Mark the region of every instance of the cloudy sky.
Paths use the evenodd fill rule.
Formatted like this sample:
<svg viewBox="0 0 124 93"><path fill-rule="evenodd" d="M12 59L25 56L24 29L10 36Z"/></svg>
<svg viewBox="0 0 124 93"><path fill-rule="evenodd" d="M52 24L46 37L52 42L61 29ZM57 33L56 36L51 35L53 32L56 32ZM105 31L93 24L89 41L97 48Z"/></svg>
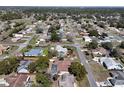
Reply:
<svg viewBox="0 0 124 93"><path fill-rule="evenodd" d="M124 6L124 0L0 0L0 6Z"/></svg>

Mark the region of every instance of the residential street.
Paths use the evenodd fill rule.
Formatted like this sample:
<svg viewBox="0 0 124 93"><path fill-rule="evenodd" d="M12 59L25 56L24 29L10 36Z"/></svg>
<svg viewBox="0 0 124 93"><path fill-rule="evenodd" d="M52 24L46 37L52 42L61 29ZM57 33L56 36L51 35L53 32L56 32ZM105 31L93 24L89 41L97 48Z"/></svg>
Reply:
<svg viewBox="0 0 124 93"><path fill-rule="evenodd" d="M89 64L86 63L86 58L84 54L81 50L79 46L75 46L77 50L77 52L79 56L81 64L83 64L88 74L88 79L91 87L97 87L97 85L95 79L91 70Z"/></svg>

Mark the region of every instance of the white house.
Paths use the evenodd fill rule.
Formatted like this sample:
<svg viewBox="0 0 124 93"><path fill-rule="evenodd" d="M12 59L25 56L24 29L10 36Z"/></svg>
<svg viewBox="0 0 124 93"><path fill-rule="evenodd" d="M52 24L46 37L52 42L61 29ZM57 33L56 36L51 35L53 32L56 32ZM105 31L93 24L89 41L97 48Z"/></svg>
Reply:
<svg viewBox="0 0 124 93"><path fill-rule="evenodd" d="M83 36L83 40L86 42L92 42L92 39L88 36Z"/></svg>
<svg viewBox="0 0 124 93"><path fill-rule="evenodd" d="M109 70L123 70L124 68L120 63L115 62L112 58L106 57L101 57L100 59L100 63Z"/></svg>
<svg viewBox="0 0 124 93"><path fill-rule="evenodd" d="M21 39L23 36L23 34L17 33L12 35L15 37L18 38L20 37Z"/></svg>
<svg viewBox="0 0 124 93"><path fill-rule="evenodd" d="M61 55L66 56L68 51L67 48L65 48L61 47L63 46L57 45L55 49L58 53L58 55Z"/></svg>
<svg viewBox="0 0 124 93"><path fill-rule="evenodd" d="M13 41L11 42L16 42L22 38L19 37L18 38L14 38L10 39Z"/></svg>

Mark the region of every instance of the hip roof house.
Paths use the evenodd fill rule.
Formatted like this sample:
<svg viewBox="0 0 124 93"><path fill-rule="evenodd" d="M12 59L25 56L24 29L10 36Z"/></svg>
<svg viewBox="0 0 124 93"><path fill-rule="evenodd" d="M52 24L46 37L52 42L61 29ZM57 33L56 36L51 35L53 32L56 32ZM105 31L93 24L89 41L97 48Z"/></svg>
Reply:
<svg viewBox="0 0 124 93"><path fill-rule="evenodd" d="M123 70L123 66L119 63L115 62L112 58L107 57L104 57L100 58L100 63L109 70Z"/></svg>

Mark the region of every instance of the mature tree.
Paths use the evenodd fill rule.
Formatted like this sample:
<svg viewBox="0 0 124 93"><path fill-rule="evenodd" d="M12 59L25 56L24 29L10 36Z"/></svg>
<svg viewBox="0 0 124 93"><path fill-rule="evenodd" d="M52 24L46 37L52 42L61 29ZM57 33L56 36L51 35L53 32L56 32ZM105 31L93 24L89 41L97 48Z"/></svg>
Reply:
<svg viewBox="0 0 124 93"><path fill-rule="evenodd" d="M124 41L122 41L120 45L121 48L124 48Z"/></svg>
<svg viewBox="0 0 124 93"><path fill-rule="evenodd" d="M38 84L38 86L45 87L50 87L51 86L51 82L48 76L44 74L40 73L37 73L36 76L36 81Z"/></svg>
<svg viewBox="0 0 124 93"><path fill-rule="evenodd" d="M28 49L32 49L34 47L32 45L28 45L27 48Z"/></svg>
<svg viewBox="0 0 124 93"><path fill-rule="evenodd" d="M56 42L54 41L59 41L60 39L60 38L56 31L55 31L51 33L51 41Z"/></svg>
<svg viewBox="0 0 124 93"><path fill-rule="evenodd" d="M86 73L84 66L82 66L79 62L75 62L71 64L68 70L70 70L68 71L76 77L76 80L80 81L81 80L85 77Z"/></svg>
<svg viewBox="0 0 124 93"><path fill-rule="evenodd" d="M73 37L71 35L67 35L66 37L69 42L73 42Z"/></svg>
<svg viewBox="0 0 124 93"><path fill-rule="evenodd" d="M11 72L15 71L16 73L17 68L19 65L19 60L17 58L13 57L11 58L9 58L7 59L10 66L9 66L11 70Z"/></svg>
<svg viewBox="0 0 124 93"><path fill-rule="evenodd" d="M31 62L33 63L29 64L28 68L30 73L34 73L36 70L36 63L35 62Z"/></svg>
<svg viewBox="0 0 124 93"><path fill-rule="evenodd" d="M113 49L110 54L112 56L116 57L120 57L121 55L118 49Z"/></svg>
<svg viewBox="0 0 124 93"><path fill-rule="evenodd" d="M37 63L36 66L36 70L37 72L41 72L46 71L46 70L49 66L49 60L48 56L43 56L39 58L36 62Z"/></svg>
<svg viewBox="0 0 124 93"><path fill-rule="evenodd" d="M42 72L46 71L49 66L49 57L47 56L43 56L39 57L38 61L37 59L35 63L31 63L28 67L29 71L32 73L36 72L34 71L38 72Z"/></svg>
<svg viewBox="0 0 124 93"><path fill-rule="evenodd" d="M89 32L89 36L94 36L98 37L99 36L98 31L94 30L90 31L87 32Z"/></svg>
<svg viewBox="0 0 124 93"><path fill-rule="evenodd" d="M96 49L98 46L98 45L97 41L93 40L90 44L89 42L88 48L92 49Z"/></svg>
<svg viewBox="0 0 124 93"><path fill-rule="evenodd" d="M19 61L15 58L9 58L7 59L6 59L1 62L0 63L0 75L5 74L9 74L13 72L16 72L16 70L19 64Z"/></svg>
<svg viewBox="0 0 124 93"><path fill-rule="evenodd" d="M8 64L8 62L0 62L0 75L5 74L5 75L10 73L10 68Z"/></svg>
<svg viewBox="0 0 124 93"><path fill-rule="evenodd" d="M108 50L112 50L113 46L111 42L105 42L107 43L102 43L102 47L103 47Z"/></svg>
<svg viewBox="0 0 124 93"><path fill-rule="evenodd" d="M104 38L108 36L107 33L102 33L101 37L102 36Z"/></svg>
<svg viewBox="0 0 124 93"><path fill-rule="evenodd" d="M98 24L97 25L102 28L105 28L105 23L103 22L98 22Z"/></svg>
<svg viewBox="0 0 124 93"><path fill-rule="evenodd" d="M37 34L42 33L43 33L43 29L41 27L37 27L36 32Z"/></svg>
<svg viewBox="0 0 124 93"><path fill-rule="evenodd" d="M59 75L55 74L53 77L53 80L56 81L58 79Z"/></svg>

